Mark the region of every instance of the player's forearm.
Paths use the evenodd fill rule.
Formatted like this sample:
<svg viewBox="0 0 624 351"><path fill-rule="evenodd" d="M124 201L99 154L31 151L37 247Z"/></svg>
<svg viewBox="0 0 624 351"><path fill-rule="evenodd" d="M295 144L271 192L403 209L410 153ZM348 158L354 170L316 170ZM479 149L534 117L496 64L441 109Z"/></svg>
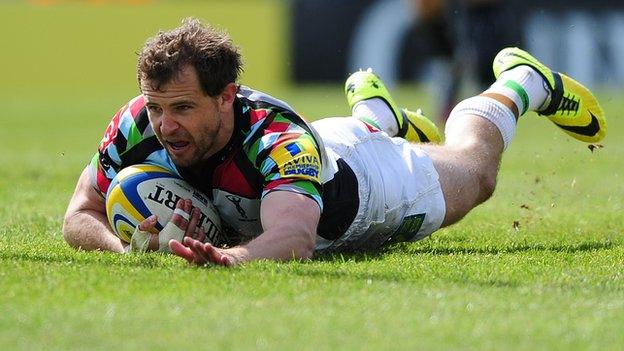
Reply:
<svg viewBox="0 0 624 351"><path fill-rule="evenodd" d="M63 226L63 234L66 241L69 245L77 249L90 250L103 250L123 253L123 246L120 239L114 235L108 226L106 218L103 214L89 210L84 210L80 211L70 212L66 214Z"/></svg>
<svg viewBox="0 0 624 351"><path fill-rule="evenodd" d="M307 232L301 228L284 226L284 227L275 228L265 231L263 234L246 244L227 250L230 255L234 256L236 263L240 263L260 259L286 260L301 259L307 259L313 256L315 245L315 233L311 233Z"/></svg>

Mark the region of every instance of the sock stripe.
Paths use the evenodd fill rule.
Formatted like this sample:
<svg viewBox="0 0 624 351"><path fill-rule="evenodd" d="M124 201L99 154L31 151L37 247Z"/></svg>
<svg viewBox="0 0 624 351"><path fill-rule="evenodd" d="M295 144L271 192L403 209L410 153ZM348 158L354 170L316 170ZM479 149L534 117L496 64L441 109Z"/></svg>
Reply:
<svg viewBox="0 0 624 351"><path fill-rule="evenodd" d="M369 117L365 116L359 116L355 118L357 118L363 122L370 125L375 128L379 130L383 130L382 129L377 122L373 119Z"/></svg>
<svg viewBox="0 0 624 351"><path fill-rule="evenodd" d="M522 112L519 114L521 115L525 114L527 112L529 105L529 99L528 95L523 87L514 81L510 80L506 81L508 82L505 82L504 86L509 88L513 90L519 96L521 100L523 105L522 108Z"/></svg>
<svg viewBox="0 0 624 351"><path fill-rule="evenodd" d="M398 121L388 103L384 100L375 96L374 98L363 100L355 103L352 109L352 116L362 120L369 125L373 126L377 129L384 131L390 136L396 136L399 131ZM403 125L407 128L406 124Z"/></svg>

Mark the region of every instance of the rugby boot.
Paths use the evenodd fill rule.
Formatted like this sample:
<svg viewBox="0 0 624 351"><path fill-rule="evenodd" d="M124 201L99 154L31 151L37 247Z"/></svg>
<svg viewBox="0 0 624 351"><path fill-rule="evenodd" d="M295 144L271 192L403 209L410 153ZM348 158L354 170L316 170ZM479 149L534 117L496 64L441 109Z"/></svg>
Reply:
<svg viewBox="0 0 624 351"><path fill-rule="evenodd" d="M585 142L592 143L600 141L605 135L607 127L603 110L590 90L567 75L551 70L528 53L518 48L513 47L501 50L494 59L493 66L494 75L498 79L501 73L521 65L526 65L532 68L542 76L550 93L550 101L541 109L537 113L546 117L566 133L574 138ZM520 94L522 99L528 101L526 94Z"/></svg>
<svg viewBox="0 0 624 351"><path fill-rule="evenodd" d="M398 126L398 132L396 136L403 138L411 142L435 142L437 143L442 141L441 134L435 124L422 114L420 109L414 112L405 109L401 110L392 98L383 81L369 68L365 71L361 70L350 75L345 84L345 94L350 108L361 101L378 98L385 102L393 114ZM376 125L374 121L366 121Z"/></svg>
<svg viewBox="0 0 624 351"><path fill-rule="evenodd" d="M443 141L441 133L435 124L422 113L421 109L417 109L415 112L407 109L402 109L401 111L404 122L405 123L409 124L406 135L402 137L408 141L428 143L427 142L439 144Z"/></svg>

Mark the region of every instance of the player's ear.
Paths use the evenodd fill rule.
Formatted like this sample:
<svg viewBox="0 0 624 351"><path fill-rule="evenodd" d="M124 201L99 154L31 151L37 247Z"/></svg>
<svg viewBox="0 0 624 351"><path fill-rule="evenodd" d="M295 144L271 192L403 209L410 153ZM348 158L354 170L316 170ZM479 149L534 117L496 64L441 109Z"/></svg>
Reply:
<svg viewBox="0 0 624 351"><path fill-rule="evenodd" d="M226 110L230 109L234 102L238 88L238 86L234 83L228 83L225 87L219 96L217 100L219 104L220 110Z"/></svg>

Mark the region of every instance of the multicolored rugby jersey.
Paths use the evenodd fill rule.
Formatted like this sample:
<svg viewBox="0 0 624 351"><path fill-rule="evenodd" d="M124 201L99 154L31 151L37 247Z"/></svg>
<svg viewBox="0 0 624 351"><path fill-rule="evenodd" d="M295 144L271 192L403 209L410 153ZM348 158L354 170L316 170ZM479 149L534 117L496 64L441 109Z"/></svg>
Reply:
<svg viewBox="0 0 624 351"><path fill-rule="evenodd" d="M351 223L358 206L357 181L346 163L327 160L322 142L313 129L285 103L270 96L241 86L235 101L235 127L232 137L223 149L198 165L199 172L176 166L156 137L148 119L143 96L136 97L116 113L108 127L90 166L93 185L104 197L112 180L121 169L134 164L147 163L163 166L176 172L196 188L210 197L226 225L225 230L230 245L250 240L263 232L260 217L260 203L262 198L272 191L289 191L305 195L314 200L322 210L319 235L328 239L333 239L341 235Z"/></svg>

